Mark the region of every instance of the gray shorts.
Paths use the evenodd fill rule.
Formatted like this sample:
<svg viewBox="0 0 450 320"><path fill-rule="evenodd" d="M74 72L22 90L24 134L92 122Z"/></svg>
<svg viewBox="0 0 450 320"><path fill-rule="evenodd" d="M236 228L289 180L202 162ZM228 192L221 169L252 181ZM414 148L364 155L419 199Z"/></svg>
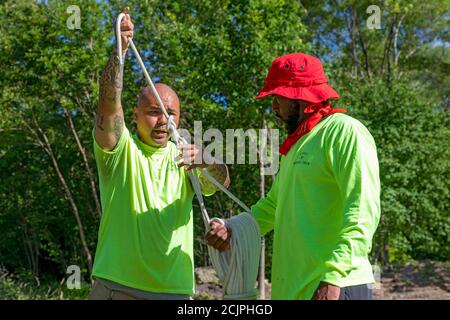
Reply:
<svg viewBox="0 0 450 320"><path fill-rule="evenodd" d="M340 289L340 293L339 300L372 300L372 292L371 285L367 284L362 284L364 285L358 285L354 286L344 287Z"/></svg>
<svg viewBox="0 0 450 320"><path fill-rule="evenodd" d="M90 294L88 298L90 300L192 300L190 295L177 294L159 293L154 293L132 288L131 288L105 279L97 278L96 279Z"/></svg>

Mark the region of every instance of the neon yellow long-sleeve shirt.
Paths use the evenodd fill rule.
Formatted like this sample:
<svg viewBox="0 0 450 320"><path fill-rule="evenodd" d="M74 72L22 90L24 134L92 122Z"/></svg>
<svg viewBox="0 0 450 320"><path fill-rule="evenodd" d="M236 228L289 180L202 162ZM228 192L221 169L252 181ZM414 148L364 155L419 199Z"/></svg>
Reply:
<svg viewBox="0 0 450 320"><path fill-rule="evenodd" d="M272 265L272 299L310 299L321 281L343 287L375 282L368 257L372 244L372 239L380 218L380 187L378 162L375 143L371 135L364 125L355 119L344 114L335 114L326 118L314 127L312 131L301 138L281 160L280 169L269 193L252 207L252 212L260 226L262 235L274 229Z"/></svg>

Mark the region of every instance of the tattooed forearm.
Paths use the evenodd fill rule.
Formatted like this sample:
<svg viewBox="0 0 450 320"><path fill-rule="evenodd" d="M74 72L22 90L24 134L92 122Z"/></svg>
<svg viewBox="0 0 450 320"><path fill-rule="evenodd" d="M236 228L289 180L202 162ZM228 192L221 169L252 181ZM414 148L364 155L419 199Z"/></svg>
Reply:
<svg viewBox="0 0 450 320"><path fill-rule="evenodd" d="M230 183L230 179L228 169L226 165L224 164L211 164L206 167L207 170L213 177L227 188L229 187Z"/></svg>
<svg viewBox="0 0 450 320"><path fill-rule="evenodd" d="M123 86L123 70L124 66L119 64L117 55L117 51L114 49L113 53L108 61L107 65L103 71L100 81L100 101L108 105L117 106L117 103L120 103L120 99ZM123 57L125 57L125 53L123 53Z"/></svg>
<svg viewBox="0 0 450 320"><path fill-rule="evenodd" d="M123 65L119 65L116 49L114 51L103 71L100 81L100 99L95 124L95 139L100 146L106 150L111 150L116 146L124 128L124 116L121 104L122 82L123 84Z"/></svg>
<svg viewBox="0 0 450 320"><path fill-rule="evenodd" d="M104 131L114 132L114 135L116 139L118 139L123 131L124 121L122 113L120 111L120 113L114 116L112 129L106 130L109 127L104 125L105 116L101 114L97 114L96 119L96 126L99 130Z"/></svg>
<svg viewBox="0 0 450 320"><path fill-rule="evenodd" d="M120 137L122 133L124 125L124 121L123 116L119 115L116 115L114 119L114 134L117 141Z"/></svg>
<svg viewBox="0 0 450 320"><path fill-rule="evenodd" d="M104 123L104 116L101 114L97 114L96 119L96 127L100 129L101 131L105 131L103 123Z"/></svg>

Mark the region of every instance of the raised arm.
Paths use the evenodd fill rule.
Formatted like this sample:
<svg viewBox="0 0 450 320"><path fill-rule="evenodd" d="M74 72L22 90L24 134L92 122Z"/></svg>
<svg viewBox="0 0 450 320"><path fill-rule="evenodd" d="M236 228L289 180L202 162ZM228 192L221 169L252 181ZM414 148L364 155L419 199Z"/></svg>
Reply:
<svg viewBox="0 0 450 320"><path fill-rule="evenodd" d="M121 98L123 83L123 72L124 66L119 64L118 53L115 47L113 52L106 66L103 71L100 81L100 90L99 105L96 117L95 132L95 138L98 144L105 150L112 150L116 145L122 133L124 125L124 115L121 103ZM133 34L133 26L130 17L127 13L121 24L121 31L122 51L121 53L124 59L128 46L128 38L132 38ZM128 13L127 7L123 12Z"/></svg>

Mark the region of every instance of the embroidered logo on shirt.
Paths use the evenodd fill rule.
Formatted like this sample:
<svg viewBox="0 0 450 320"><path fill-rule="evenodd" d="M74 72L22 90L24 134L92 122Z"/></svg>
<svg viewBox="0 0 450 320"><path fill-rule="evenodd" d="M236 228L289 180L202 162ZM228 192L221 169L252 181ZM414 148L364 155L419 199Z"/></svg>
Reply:
<svg viewBox="0 0 450 320"><path fill-rule="evenodd" d="M300 164L309 166L311 163L311 156L309 153L305 152L300 152L294 162L294 164Z"/></svg>

